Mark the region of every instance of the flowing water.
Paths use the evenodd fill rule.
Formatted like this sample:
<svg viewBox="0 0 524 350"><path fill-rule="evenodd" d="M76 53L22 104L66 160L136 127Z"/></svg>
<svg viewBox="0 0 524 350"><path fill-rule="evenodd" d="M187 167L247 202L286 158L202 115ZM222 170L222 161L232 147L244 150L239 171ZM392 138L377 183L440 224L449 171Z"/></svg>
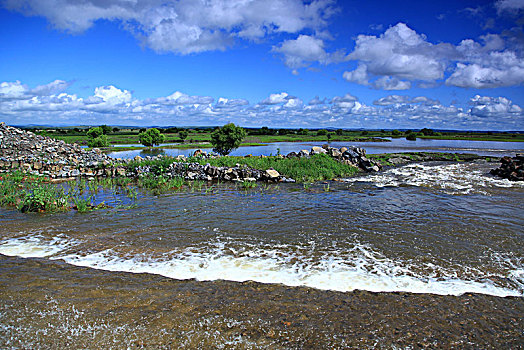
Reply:
<svg viewBox="0 0 524 350"><path fill-rule="evenodd" d="M488 174L494 163L440 163L410 164L379 173L306 186L296 184L260 185L256 189L240 190L231 185L220 185L212 192L182 192L158 196L142 195L135 208L126 210L110 209L87 213L23 214L7 209L0 210L1 235L0 254L0 348L133 348L343 348L448 347L513 348L522 346L524 339L524 183L498 179Z"/></svg>

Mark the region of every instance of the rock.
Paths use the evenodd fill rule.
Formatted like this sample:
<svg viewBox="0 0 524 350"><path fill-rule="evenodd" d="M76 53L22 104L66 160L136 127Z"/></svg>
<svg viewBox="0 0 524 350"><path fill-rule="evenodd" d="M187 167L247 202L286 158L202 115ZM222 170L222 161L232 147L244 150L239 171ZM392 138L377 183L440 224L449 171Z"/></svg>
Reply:
<svg viewBox="0 0 524 350"><path fill-rule="evenodd" d="M501 177L507 179L511 181L524 181L524 157L522 154L518 154L513 158L506 156L500 159L501 165L499 168L493 169L489 172L493 175Z"/></svg>
<svg viewBox="0 0 524 350"><path fill-rule="evenodd" d="M272 168L265 170L265 175L270 179L276 179L280 177L280 175L277 171Z"/></svg>
<svg viewBox="0 0 524 350"><path fill-rule="evenodd" d="M310 152L307 150L301 150L298 154L299 157L308 157L310 156Z"/></svg>
<svg viewBox="0 0 524 350"><path fill-rule="evenodd" d="M194 157L203 157L207 156L207 153L200 149L197 149L193 154Z"/></svg>
<svg viewBox="0 0 524 350"><path fill-rule="evenodd" d="M310 154L326 154L327 152L324 148L316 146L313 146L311 150Z"/></svg>

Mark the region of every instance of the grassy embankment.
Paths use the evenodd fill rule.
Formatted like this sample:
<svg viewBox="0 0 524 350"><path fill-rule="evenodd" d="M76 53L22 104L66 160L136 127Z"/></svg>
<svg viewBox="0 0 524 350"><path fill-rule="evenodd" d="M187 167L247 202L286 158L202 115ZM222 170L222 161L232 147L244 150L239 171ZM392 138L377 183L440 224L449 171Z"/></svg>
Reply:
<svg viewBox="0 0 524 350"><path fill-rule="evenodd" d="M180 177L169 177L165 176L170 164L176 161L173 157L165 157L157 160L134 162L126 165L131 170L139 166L149 165L152 172L146 176L134 178L121 177L109 178L100 178L90 181L83 179L62 183L54 183L47 177L25 174L19 171L0 174L0 206L7 207L14 207L23 212L56 212L74 209L82 212L111 207L124 209L133 207L140 193L150 193L155 195L177 191L185 191L209 193L214 191L216 185L202 181L187 181ZM351 175L357 172L356 168L341 163L325 155L316 155L308 159L304 158L289 159L277 157L252 157L248 158L238 157L223 157L212 159L207 159L196 157L189 159L190 162L197 162L201 164L209 163L215 166L234 167L237 163L261 170L273 168L283 175L304 183ZM254 188L258 184L245 182L233 185L240 190L246 190ZM106 205L106 199L111 203Z"/></svg>
<svg viewBox="0 0 524 350"><path fill-rule="evenodd" d="M263 157L235 157L231 156L212 158L191 157L185 162L195 162L204 165L208 163L213 166L226 167L233 167L237 164L243 165L263 171L272 168L279 172L281 175L295 179L298 182L310 182L326 180L330 180L338 177L349 176L359 172L357 168L337 161L327 155L320 154L307 158L282 158L277 156ZM158 160L142 161L134 161L126 165L132 169L139 166L147 165L151 167L151 171L156 175L162 175L171 163L178 161L171 157L164 157Z"/></svg>

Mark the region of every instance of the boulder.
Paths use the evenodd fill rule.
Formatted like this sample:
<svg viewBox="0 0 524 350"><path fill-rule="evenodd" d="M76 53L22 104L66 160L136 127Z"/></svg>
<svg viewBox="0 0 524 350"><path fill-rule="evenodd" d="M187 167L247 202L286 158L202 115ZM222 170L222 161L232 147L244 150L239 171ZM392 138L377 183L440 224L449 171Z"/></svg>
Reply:
<svg viewBox="0 0 524 350"><path fill-rule="evenodd" d="M316 146L313 146L310 152L310 154L314 155L315 154L326 154L327 152L324 148Z"/></svg>
<svg viewBox="0 0 524 350"><path fill-rule="evenodd" d="M268 177L270 179L277 179L281 176L280 175L277 171L272 168L268 169L265 172L266 177Z"/></svg>

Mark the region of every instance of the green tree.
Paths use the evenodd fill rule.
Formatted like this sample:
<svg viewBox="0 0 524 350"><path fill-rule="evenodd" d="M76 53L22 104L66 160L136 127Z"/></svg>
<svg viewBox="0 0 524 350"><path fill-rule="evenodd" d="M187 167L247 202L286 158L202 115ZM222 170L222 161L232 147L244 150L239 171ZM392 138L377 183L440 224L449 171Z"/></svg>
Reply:
<svg viewBox="0 0 524 350"><path fill-rule="evenodd" d="M92 127L94 128L90 128L86 133L86 134L90 139L94 139L103 135L103 129L100 127Z"/></svg>
<svg viewBox="0 0 524 350"><path fill-rule="evenodd" d="M109 147L110 145L106 135L102 135L97 137L89 139L87 143L88 146L91 147Z"/></svg>
<svg viewBox="0 0 524 350"><path fill-rule="evenodd" d="M185 142L184 141L188 136L188 131L186 130L180 130L178 133L179 139L180 137L181 142Z"/></svg>
<svg viewBox="0 0 524 350"><path fill-rule="evenodd" d="M406 140L414 141L418 138L417 137L416 133L412 132L411 132L406 135Z"/></svg>
<svg viewBox="0 0 524 350"><path fill-rule="evenodd" d="M163 134L161 134L159 130L155 128L151 128L143 132L140 132L138 136L139 136L139 142L143 145L147 147L158 145L164 141L165 137Z"/></svg>
<svg viewBox="0 0 524 350"><path fill-rule="evenodd" d="M323 136L327 135L327 130L323 129L317 131L317 136Z"/></svg>
<svg viewBox="0 0 524 350"><path fill-rule="evenodd" d="M426 136L433 136L435 133L432 129L424 128L420 132Z"/></svg>
<svg viewBox="0 0 524 350"><path fill-rule="evenodd" d="M400 136L402 133L398 130L396 129L392 131L392 135L395 136Z"/></svg>
<svg viewBox="0 0 524 350"><path fill-rule="evenodd" d="M103 124L105 125L101 125L100 127L102 130L104 135L107 135L111 133L112 132L112 128L110 126Z"/></svg>
<svg viewBox="0 0 524 350"><path fill-rule="evenodd" d="M242 141L246 136L246 132L243 128L232 123L229 123L218 129L214 131L211 135L211 144L214 146L213 151L218 153L222 155L227 155L233 150L239 147Z"/></svg>

